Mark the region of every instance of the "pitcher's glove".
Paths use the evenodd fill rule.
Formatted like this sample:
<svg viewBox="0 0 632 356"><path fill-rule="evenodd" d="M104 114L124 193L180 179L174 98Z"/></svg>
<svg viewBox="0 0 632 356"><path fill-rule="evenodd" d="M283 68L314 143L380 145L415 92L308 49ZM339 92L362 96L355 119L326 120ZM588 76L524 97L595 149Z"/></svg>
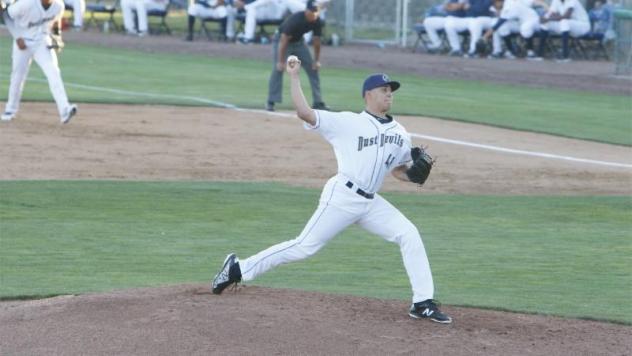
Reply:
<svg viewBox="0 0 632 356"><path fill-rule="evenodd" d="M413 162L412 166L406 171L407 176L410 181L418 184L423 185L428 177L435 161L422 147L415 147L411 149L411 155Z"/></svg>
<svg viewBox="0 0 632 356"><path fill-rule="evenodd" d="M65 45L62 39L61 35L53 34L50 35L51 39L51 43L47 48L55 50L58 54L63 49Z"/></svg>

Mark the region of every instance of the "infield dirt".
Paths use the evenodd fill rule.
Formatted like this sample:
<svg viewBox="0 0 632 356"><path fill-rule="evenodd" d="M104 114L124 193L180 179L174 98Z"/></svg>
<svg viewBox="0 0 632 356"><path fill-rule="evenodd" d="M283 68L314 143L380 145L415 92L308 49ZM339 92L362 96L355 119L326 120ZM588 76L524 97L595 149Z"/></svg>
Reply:
<svg viewBox="0 0 632 356"><path fill-rule="evenodd" d="M310 354L543 355L632 355L632 327L608 323L446 306L442 307L456 319L449 327L408 318L406 301L375 299L248 286L221 296L210 295L206 285L186 285L147 289L137 289L33 301L0 302L0 354L258 354ZM24 103L16 121L0 124L0 179L70 179L274 181L319 189L336 170L332 149L319 136L305 132L297 119L260 112L238 112L225 109L81 104L79 115L68 125L60 126L53 103ZM421 195L429 193L499 194L631 195L632 173L630 169L511 154L456 145L414 139L415 144L427 143L439 162L424 190L389 179L385 184L386 191L404 191ZM400 117L409 132L509 148L632 164L632 148L427 118ZM134 38L73 33L77 41L107 42L108 46L130 46L134 43L148 51L178 49L187 45L193 51L224 51L232 45L195 42L199 48L172 38ZM626 92L626 86L602 73L607 64L597 63L591 69L607 92ZM551 62L545 66L526 66L531 75L544 77L557 70ZM235 56L269 51L269 47L255 46L252 53L233 45ZM377 49L357 48L382 56L389 55ZM426 65L437 57L415 56ZM209 278L221 261L210 261ZM397 52L404 59L413 54ZM478 78L485 76L484 69L477 73ZM365 65L380 68L378 62Z"/></svg>

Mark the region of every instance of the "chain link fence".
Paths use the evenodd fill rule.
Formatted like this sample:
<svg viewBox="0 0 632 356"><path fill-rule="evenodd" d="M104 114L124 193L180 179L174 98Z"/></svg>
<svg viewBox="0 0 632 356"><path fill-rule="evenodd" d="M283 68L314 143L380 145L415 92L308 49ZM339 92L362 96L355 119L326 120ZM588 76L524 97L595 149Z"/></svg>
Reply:
<svg viewBox="0 0 632 356"><path fill-rule="evenodd" d="M415 40L410 38L413 24L421 19L425 10L436 3L431 0L332 0L328 7L326 17L328 36L335 35L349 43L374 43L380 45L410 45Z"/></svg>

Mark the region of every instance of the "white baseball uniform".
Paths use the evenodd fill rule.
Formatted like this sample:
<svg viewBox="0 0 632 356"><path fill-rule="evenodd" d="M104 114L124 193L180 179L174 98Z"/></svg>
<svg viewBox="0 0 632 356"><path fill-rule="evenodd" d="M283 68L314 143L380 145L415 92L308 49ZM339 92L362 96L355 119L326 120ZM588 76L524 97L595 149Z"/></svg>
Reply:
<svg viewBox="0 0 632 356"><path fill-rule="evenodd" d="M461 47L458 33L467 30L468 19L465 16L465 10L449 12L445 20L444 25L444 30L448 39L451 49L451 51L457 53L461 51ZM467 4L469 0L459 0L455 1L450 2L461 4Z"/></svg>
<svg viewBox="0 0 632 356"><path fill-rule="evenodd" d="M356 224L368 231L399 245L403 260L413 291L413 303L433 298L434 290L431 272L424 246L417 228L397 209L377 193L382 185L385 176L397 167L411 161L411 139L405 129L394 120L380 120L369 113L335 112L315 110L317 120L314 126L305 123L305 129L317 132L333 146L338 165L338 173L327 181L320 197L319 206L298 237L275 245L239 262L243 281L249 281L276 266L306 258L314 254L336 235L352 224Z"/></svg>
<svg viewBox="0 0 632 356"><path fill-rule="evenodd" d="M205 3L209 6L205 6L197 2L190 5L188 9L188 15L198 17L219 18L223 18L227 16L227 7L224 5L218 5L218 0L209 0Z"/></svg>
<svg viewBox="0 0 632 356"><path fill-rule="evenodd" d="M244 38L248 40L254 39L257 21L281 19L286 12L294 13L305 10L306 6L306 0L257 0L244 6L246 13L244 28Z"/></svg>
<svg viewBox="0 0 632 356"><path fill-rule="evenodd" d="M170 0L121 0L121 9L123 16L124 26L127 33L132 34L138 33L142 35L148 33L148 19L147 12L151 10L165 10ZM134 10L136 11L138 23L138 31L135 29Z"/></svg>
<svg viewBox="0 0 632 356"><path fill-rule="evenodd" d="M572 37L581 37L590 31L590 21L586 10L578 0L553 0L549 9L545 17L549 18L551 14L556 13L563 16L568 10L572 8L571 18L567 19L563 19L559 21L550 21L540 26L545 30L548 30L557 33L569 32Z"/></svg>
<svg viewBox="0 0 632 356"><path fill-rule="evenodd" d="M439 31L444 30L446 16L432 16L424 18L423 24L430 41L431 45L428 47L432 50L440 49L442 42L439 36Z"/></svg>
<svg viewBox="0 0 632 356"><path fill-rule="evenodd" d="M206 6L197 2L192 3L188 8L187 13L191 16L203 18L211 18L218 19L227 18L229 14L229 10L227 6L223 4L218 6L218 0L208 0L203 2L207 5ZM234 26L232 22L229 27L229 25L227 21L226 36L230 38L234 37Z"/></svg>
<svg viewBox="0 0 632 356"><path fill-rule="evenodd" d="M63 15L64 5L63 0L53 0L49 7L45 10L40 0L20 0L9 5L3 15L7 27L14 39L12 53L12 70L8 98L5 108L5 113L12 118L18 111L24 85L33 59L40 67L47 78L50 90L56 103L60 117L64 117L71 108L66 93L58 64L56 52L47 47L51 45L51 31L54 24L60 22ZM15 40L23 38L26 45L24 50L19 49Z"/></svg>
<svg viewBox="0 0 632 356"><path fill-rule="evenodd" d="M539 22L539 17L536 11L532 8L533 0L505 0L499 18L507 20L498 30L500 36L504 37L512 33L512 27L518 26L519 32L523 38L531 38L534 33L538 31L540 27ZM517 21L513 23L512 21Z"/></svg>
<svg viewBox="0 0 632 356"><path fill-rule="evenodd" d="M72 6L73 10L73 27L78 28L82 28L83 24L83 19L85 12L85 6L86 8L85 0L64 0L65 4Z"/></svg>

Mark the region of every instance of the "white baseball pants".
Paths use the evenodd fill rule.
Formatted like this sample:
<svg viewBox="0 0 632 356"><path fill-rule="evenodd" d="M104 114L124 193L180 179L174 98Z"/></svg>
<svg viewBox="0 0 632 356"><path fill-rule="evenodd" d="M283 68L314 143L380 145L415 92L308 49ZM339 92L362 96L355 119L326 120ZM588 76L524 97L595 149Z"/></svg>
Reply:
<svg viewBox="0 0 632 356"><path fill-rule="evenodd" d="M20 51L14 39L13 43L12 62L12 69L8 97L5 109L5 112L16 113L18 112L24 86L33 58L46 76L48 81L50 90L56 103L60 117L64 115L69 105L67 96L62 79L55 51L47 48L48 42L44 40L34 43L27 42L27 48Z"/></svg>
<svg viewBox="0 0 632 356"><path fill-rule="evenodd" d="M229 38L234 38L234 14L232 17L232 21L230 21L229 11L232 11L226 6L219 6L215 8L208 8L196 3L189 5L187 13L192 16L196 17L205 18L212 18L216 19L227 18L226 29L225 35Z"/></svg>
<svg viewBox="0 0 632 356"><path fill-rule="evenodd" d="M504 37L512 33L517 33L519 32L522 37L526 39L532 37L535 32L539 31L540 27L539 20L538 18L531 19L520 22L516 20L506 21L498 30L499 36Z"/></svg>
<svg viewBox="0 0 632 356"><path fill-rule="evenodd" d="M83 19L85 12L85 0L65 0L65 4L71 5L73 8L73 26L79 28L83 27Z"/></svg>
<svg viewBox="0 0 632 356"><path fill-rule="evenodd" d="M123 14L124 26L128 33L136 33L135 23L134 19L133 10L135 10L138 18L138 32L143 33L148 33L148 19L147 12L151 10L164 10L168 4L168 0L121 0L121 9Z"/></svg>
<svg viewBox="0 0 632 356"><path fill-rule="evenodd" d="M569 32L571 36L576 37L580 37L584 35L590 31L590 22L579 21L570 19L566 19L558 21L550 21L540 26L544 30L550 31L557 34L560 34L564 32Z"/></svg>
<svg viewBox="0 0 632 356"><path fill-rule="evenodd" d="M482 37L483 31L487 30L493 27L496 20L491 17L472 17L468 19L467 27L470 34L470 43L468 52L471 54L474 54L476 50L476 44L478 40ZM500 39L494 39L494 41L500 41Z"/></svg>
<svg viewBox="0 0 632 356"><path fill-rule="evenodd" d="M445 23L445 32L447 36L452 52L461 51L461 45L460 40L459 33L468 29L469 18L457 17L451 16L447 16Z"/></svg>
<svg viewBox="0 0 632 356"><path fill-rule="evenodd" d="M430 49L437 49L441 47L442 42L439 36L438 31L444 30L446 17L433 16L424 19L423 24L427 35L430 40L431 44Z"/></svg>
<svg viewBox="0 0 632 356"><path fill-rule="evenodd" d="M339 175L330 179L325 186L320 198L319 206L299 236L292 240L286 241L270 247L244 260L239 261L243 281L249 281L261 274L279 265L301 260L313 255L329 242L333 237L352 224L357 224L366 230L380 236L387 241L399 244L404 265L412 287L414 303L433 298L434 290L431 272L425 249L417 228L396 208L376 193L374 199L367 199L345 185L346 178Z"/></svg>
<svg viewBox="0 0 632 356"><path fill-rule="evenodd" d="M306 2L301 0L258 0L245 6L246 15L244 27L244 38L248 40L254 39L257 21L281 19L287 10L293 13L305 10L306 6Z"/></svg>

